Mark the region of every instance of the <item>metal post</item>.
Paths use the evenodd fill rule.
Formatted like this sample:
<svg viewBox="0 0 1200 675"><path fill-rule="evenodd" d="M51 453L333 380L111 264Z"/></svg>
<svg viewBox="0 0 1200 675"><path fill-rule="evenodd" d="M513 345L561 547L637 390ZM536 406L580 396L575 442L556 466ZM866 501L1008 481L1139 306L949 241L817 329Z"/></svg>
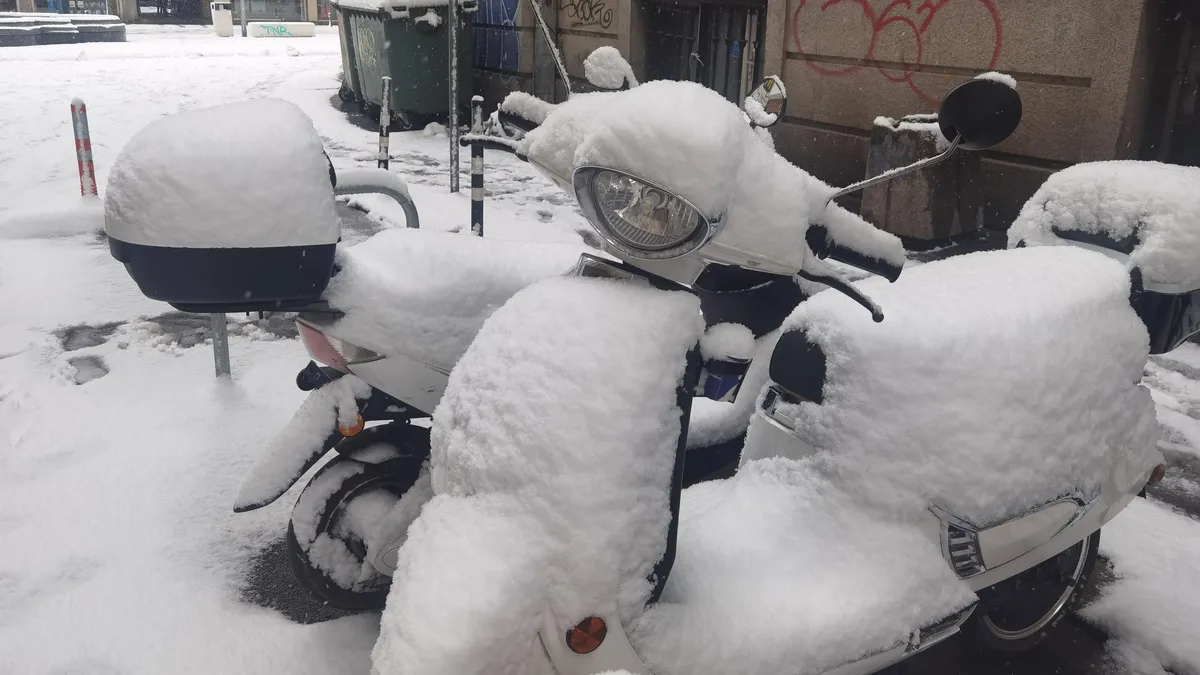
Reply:
<svg viewBox="0 0 1200 675"><path fill-rule="evenodd" d="M458 47L459 13L458 0L449 0L447 5L448 11L449 79L449 107L448 132L450 144L450 192L455 193L459 191L459 172L460 164L459 160L458 95Z"/></svg>
<svg viewBox="0 0 1200 675"><path fill-rule="evenodd" d="M71 103L72 124L74 132L81 191L82 196L98 196L98 190L95 175L87 116L86 106L80 98L74 98Z"/></svg>
<svg viewBox="0 0 1200 675"><path fill-rule="evenodd" d="M231 371L227 324L227 316L223 313L214 313L210 315L213 337L213 347L215 367L215 372L218 377L231 375Z"/></svg>
<svg viewBox="0 0 1200 675"><path fill-rule="evenodd" d="M239 10L241 30L243 38L247 37L247 0L239 0Z"/></svg>
<svg viewBox="0 0 1200 675"><path fill-rule="evenodd" d="M476 142L471 145L471 225L472 233L479 237L483 237L484 217L484 149L481 143ZM472 134L483 134L483 98L477 95L472 97Z"/></svg>
<svg viewBox="0 0 1200 675"><path fill-rule="evenodd" d="M390 157L389 146L389 129L391 120L390 105L390 98L391 78L387 76L382 76L382 93L379 122L378 161L378 168L388 169Z"/></svg>
<svg viewBox="0 0 1200 675"><path fill-rule="evenodd" d="M544 14L542 18L546 25L547 31L543 36L543 40L533 39L533 55L534 95L543 100L550 102L556 102L557 98L556 85L556 57L553 51L553 39L557 32L557 11L553 11L553 4L547 0L530 0L531 4L545 3L550 9L548 16ZM545 39L546 34L550 35L550 39Z"/></svg>

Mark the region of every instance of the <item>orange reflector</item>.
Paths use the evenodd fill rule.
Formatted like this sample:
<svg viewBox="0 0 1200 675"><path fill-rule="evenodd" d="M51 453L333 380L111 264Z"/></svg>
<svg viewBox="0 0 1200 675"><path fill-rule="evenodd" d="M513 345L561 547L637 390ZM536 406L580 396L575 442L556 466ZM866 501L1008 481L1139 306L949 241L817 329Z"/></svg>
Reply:
<svg viewBox="0 0 1200 675"><path fill-rule="evenodd" d="M1162 481L1165 476L1166 468L1166 464L1160 464L1153 468L1145 487L1153 487Z"/></svg>
<svg viewBox="0 0 1200 675"><path fill-rule="evenodd" d="M566 641L569 648L577 654L589 654L598 648L606 637L607 629L603 620L596 617L590 617L583 620L567 632Z"/></svg>
<svg viewBox="0 0 1200 675"><path fill-rule="evenodd" d="M365 423L360 413L353 424L348 426L339 424L338 426L338 430L343 436L350 437L355 436L363 430Z"/></svg>

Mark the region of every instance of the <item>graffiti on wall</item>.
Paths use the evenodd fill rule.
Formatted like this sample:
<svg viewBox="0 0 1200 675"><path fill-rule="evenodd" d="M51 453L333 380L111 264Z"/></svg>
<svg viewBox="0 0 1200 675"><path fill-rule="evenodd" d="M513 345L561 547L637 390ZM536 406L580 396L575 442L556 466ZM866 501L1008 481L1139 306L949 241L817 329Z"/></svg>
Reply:
<svg viewBox="0 0 1200 675"><path fill-rule="evenodd" d="M573 28L596 26L606 29L611 27L614 16L614 10L606 5L606 0L562 0L559 6L560 11L565 10Z"/></svg>
<svg viewBox="0 0 1200 675"><path fill-rule="evenodd" d="M842 76L867 68L873 68L889 81L906 84L924 101L935 104L940 100L924 92L913 80L913 73L919 71L924 62L926 42L937 32L953 30L954 26L946 21L935 23L940 11L952 0L924 0L914 7L913 0L893 0L877 14L868 0L798 0L791 22L791 40L795 50L806 57L810 55L800 42L800 22L819 20L821 15L836 8L846 9L853 6L862 10L862 30L870 35L865 52L855 65L834 65L807 60L807 67L825 76ZM900 35L911 36L913 48L906 52L913 60L884 64L880 63L875 56L876 47L885 35L891 40ZM956 0L957 3L973 3L982 7L993 28L994 43L990 44L991 54L988 69L994 68L1001 53L1003 41L1002 21L995 0Z"/></svg>

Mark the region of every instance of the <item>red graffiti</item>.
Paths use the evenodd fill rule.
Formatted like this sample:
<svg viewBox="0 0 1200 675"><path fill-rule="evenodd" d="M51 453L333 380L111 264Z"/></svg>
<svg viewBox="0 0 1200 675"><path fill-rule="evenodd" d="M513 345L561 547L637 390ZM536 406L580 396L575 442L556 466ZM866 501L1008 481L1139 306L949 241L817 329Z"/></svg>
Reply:
<svg viewBox="0 0 1200 675"><path fill-rule="evenodd" d="M923 65L924 39L928 37L926 33L937 14L951 0L926 0L915 9L915 19L899 14L898 10L912 10L912 0L892 0L878 16L871 7L869 0L825 0L820 6L820 13L841 4L848 3L859 6L871 27L870 41L862 61L874 67L879 73L892 82L904 82L924 101L936 104L938 99L921 90L913 80L913 72ZM874 53L881 34L895 23L909 28L916 40L916 56L913 62L902 61L901 74L892 73L876 60ZM988 69L994 68L999 58L1002 47L1002 29L1000 16L994 0L976 0L988 11L994 26L994 45ZM809 60L807 66L820 74L837 76L849 74L863 68L862 64L840 67L831 67ZM799 0L792 17L792 40L798 53L809 56L800 43L799 36L799 24L802 11L810 0Z"/></svg>

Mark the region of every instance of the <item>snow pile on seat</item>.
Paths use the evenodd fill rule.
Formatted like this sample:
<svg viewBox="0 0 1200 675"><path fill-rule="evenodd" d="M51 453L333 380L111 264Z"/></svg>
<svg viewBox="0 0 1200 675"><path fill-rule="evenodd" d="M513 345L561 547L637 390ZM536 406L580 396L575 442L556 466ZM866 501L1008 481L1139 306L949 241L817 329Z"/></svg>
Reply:
<svg viewBox="0 0 1200 675"><path fill-rule="evenodd" d="M447 371L456 363L488 316L519 290L540 279L567 272L577 260L583 247L563 244L526 243L415 229L396 229L382 232L339 254L340 272L333 278L324 296L330 305L346 314L332 329L332 333L382 354L403 354Z"/></svg>
<svg viewBox="0 0 1200 675"><path fill-rule="evenodd" d="M518 672L515 649L535 643L545 602L565 628L592 614L618 615L627 622L642 610L652 588L647 578L663 553L670 517L668 496L680 423L676 397L688 354L703 330L698 301L689 294L664 292L625 282L567 277L544 280L520 292L488 320L451 375L448 388L434 416L431 474L436 497L410 529L382 625L374 662L379 675ZM553 597L542 600L547 589L554 589Z"/></svg>
<svg viewBox="0 0 1200 675"><path fill-rule="evenodd" d="M335 211L329 164L311 120L294 104L274 99L262 99L187 111L153 121L130 139L118 156L109 175L105 196L106 228L109 236L128 243L181 248L250 248L331 244L338 240L340 228Z"/></svg>
<svg viewBox="0 0 1200 675"><path fill-rule="evenodd" d="M1154 461L1157 427L1150 393L1138 384L1149 348L1146 330L1128 304L1129 278L1119 264L1097 253L1069 246L977 253L919 266L891 285L873 279L857 285L883 308L887 319L876 325L862 308L839 294L823 293L800 305L783 328L801 330L826 353L827 365L823 405L803 401L797 405L797 429L816 449L821 470L861 499L893 513L920 512L933 503L979 526L1058 497L1071 487L1091 497L1106 477L1117 474L1117 489L1126 490L1145 477ZM751 459L789 450L758 442L752 428L745 455Z"/></svg>
<svg viewBox="0 0 1200 675"><path fill-rule="evenodd" d="M723 217L724 226L713 242L751 252L788 268L801 269L808 251L803 238L809 223L823 223L838 241L893 264L903 265L904 251L897 238L873 227L836 204L824 205L837 190L789 163L765 143L758 142L755 130L746 123L743 111L714 91L692 82L654 81L626 91L574 95L548 115L542 125L525 136L525 152L534 160L548 165L560 175L569 176L577 166L598 165L621 170L667 188L688 200L710 219Z"/></svg>
<svg viewBox="0 0 1200 675"><path fill-rule="evenodd" d="M1140 268L1144 281L1181 287L1187 290L1200 289L1200 168L1141 161L1105 161L1079 164L1053 174L1025 205L1009 232L1010 246L1022 240L1031 245L1063 244L1063 240L1054 234L1055 229L1107 235L1116 241L1136 236L1136 245L1128 260L1128 266Z"/></svg>
<svg viewBox="0 0 1200 675"><path fill-rule="evenodd" d="M696 485L684 492L676 563L661 601L632 624L629 639L655 675L727 675L731 673L817 673L907 640L913 632L971 604L975 597L944 563L937 545L915 523L899 521L863 507L857 498L839 490L804 461L776 458L751 462L732 479Z"/></svg>

